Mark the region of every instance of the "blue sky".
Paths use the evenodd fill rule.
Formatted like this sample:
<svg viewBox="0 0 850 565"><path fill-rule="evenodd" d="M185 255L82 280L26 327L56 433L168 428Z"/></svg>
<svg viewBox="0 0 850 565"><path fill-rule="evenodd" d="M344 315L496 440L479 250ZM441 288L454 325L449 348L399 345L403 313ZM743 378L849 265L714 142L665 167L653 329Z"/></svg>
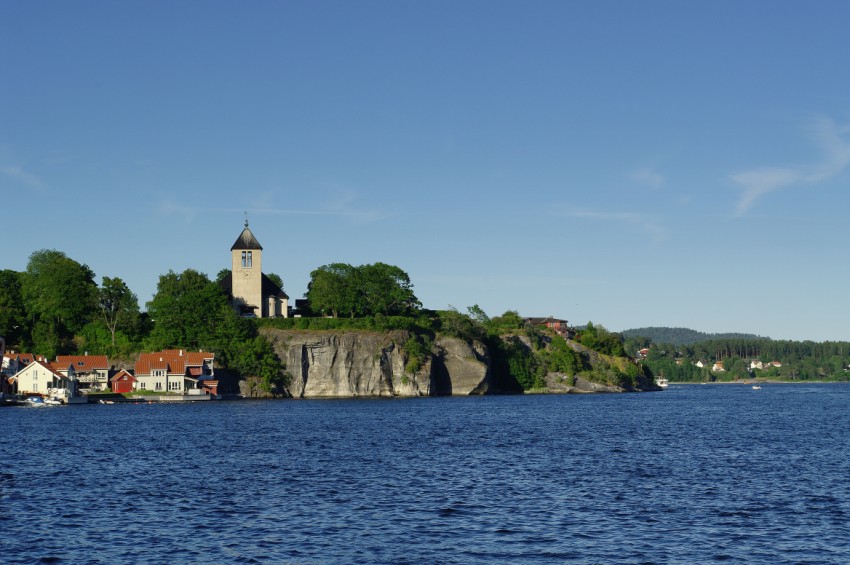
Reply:
<svg viewBox="0 0 850 565"><path fill-rule="evenodd" d="M124 278L143 304L152 298L160 274L194 268L213 276L228 264L247 209L252 230L264 247L264 271L280 274L292 299L303 296L313 268L332 262L396 264L409 272L420 300L429 308L478 304L493 316L511 309L528 316L555 315L580 325L590 320L616 330L652 325L683 326L707 332L741 331L783 339L850 340L850 262L847 254L850 172L849 2L827 0L816 2L540 1L66 2L0 0L0 200L5 225L2 268L24 270L32 251L57 248L102 275Z"/></svg>

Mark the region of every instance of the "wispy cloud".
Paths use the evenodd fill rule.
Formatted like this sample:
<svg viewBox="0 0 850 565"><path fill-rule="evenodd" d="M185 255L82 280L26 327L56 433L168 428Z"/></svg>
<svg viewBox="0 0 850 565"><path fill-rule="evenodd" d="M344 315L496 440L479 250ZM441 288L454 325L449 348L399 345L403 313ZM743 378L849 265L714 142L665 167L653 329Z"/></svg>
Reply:
<svg viewBox="0 0 850 565"><path fill-rule="evenodd" d="M736 206L735 215L740 216L748 212L761 197L780 189L793 186L814 185L828 180L842 173L850 164L850 143L844 138L850 131L850 126L837 124L828 118L819 118L812 121L809 128L809 133L822 153L822 159L818 163L793 167L762 167L744 171L731 175L730 179L743 190Z"/></svg>
<svg viewBox="0 0 850 565"><path fill-rule="evenodd" d="M283 191L279 189L263 192L253 203L247 212L258 214L292 215L329 216L343 217L361 223L371 223L394 215L385 210L380 206L363 206L359 193L352 189L338 185L325 186L326 194L323 202L319 203L315 208L300 208L282 207L278 204L286 199Z"/></svg>
<svg viewBox="0 0 850 565"><path fill-rule="evenodd" d="M563 211L560 215L567 217L606 222L628 224L636 227L650 235L653 240L657 242L666 239L667 235L667 230L659 225L654 219L644 215L632 212L619 212L601 211L582 208L570 208Z"/></svg>
<svg viewBox="0 0 850 565"><path fill-rule="evenodd" d="M36 190L43 190L45 187L45 183L37 176L23 169L23 167L16 165L5 165L0 167L0 174L8 178L17 183Z"/></svg>
<svg viewBox="0 0 850 565"><path fill-rule="evenodd" d="M632 172L630 175L631 179L639 184L649 188L657 190L664 186L666 180L665 177L651 168L647 167L648 168L642 168Z"/></svg>
<svg viewBox="0 0 850 565"><path fill-rule="evenodd" d="M173 200L169 198L161 201L158 206L159 213L164 216L180 216L186 222L191 223L194 219L197 216L204 213L203 208L188 206L182 203L177 203Z"/></svg>

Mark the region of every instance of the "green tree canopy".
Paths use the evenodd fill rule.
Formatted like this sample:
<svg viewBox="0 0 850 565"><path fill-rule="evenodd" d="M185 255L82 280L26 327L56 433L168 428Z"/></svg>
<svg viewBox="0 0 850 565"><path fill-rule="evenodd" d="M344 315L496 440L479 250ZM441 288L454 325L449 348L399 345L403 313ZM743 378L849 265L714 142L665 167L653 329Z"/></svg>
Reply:
<svg viewBox="0 0 850 565"><path fill-rule="evenodd" d="M406 272L398 267L379 262L374 264L356 267L342 263L334 263L320 267L312 272L306 295L312 311L319 313L328 313L335 317L342 315L354 316L403 315L417 311L422 306L413 292L413 286Z"/></svg>
<svg viewBox="0 0 850 565"><path fill-rule="evenodd" d="M354 317L357 312L357 302L355 276L355 268L348 264L340 263L335 263L322 266L312 272L306 295L311 309L314 313L326 313L335 317L344 314Z"/></svg>
<svg viewBox="0 0 850 565"><path fill-rule="evenodd" d="M138 299L121 278L115 278L103 277L101 286L98 290L98 303L103 321L110 333L112 347L116 346L116 333L119 328L128 329L136 323L139 313Z"/></svg>
<svg viewBox="0 0 850 565"><path fill-rule="evenodd" d="M21 273L11 270L0 270L0 334L5 337L7 345L23 345L29 334L29 322L22 298Z"/></svg>
<svg viewBox="0 0 850 565"><path fill-rule="evenodd" d="M357 268L355 280L360 308L362 315L402 315L419 309L421 304L414 294L411 281L407 273L398 267L379 262L371 265L364 265Z"/></svg>
<svg viewBox="0 0 850 565"><path fill-rule="evenodd" d="M160 349L179 346L189 349L213 347L219 337L217 327L226 323L229 316L236 317L228 302L225 294L217 283L210 280L207 276L192 269L188 269L179 274L170 271L165 275L160 276L156 294L147 305L147 310L154 325L146 345L152 349Z"/></svg>
<svg viewBox="0 0 850 565"><path fill-rule="evenodd" d="M90 268L71 259L61 252L54 250L41 250L33 253L30 257L27 268L22 277L21 286L22 299L28 315L34 322L33 333L34 347L46 355L50 356L68 349L71 337L96 316L97 302L97 286L94 280L94 273Z"/></svg>

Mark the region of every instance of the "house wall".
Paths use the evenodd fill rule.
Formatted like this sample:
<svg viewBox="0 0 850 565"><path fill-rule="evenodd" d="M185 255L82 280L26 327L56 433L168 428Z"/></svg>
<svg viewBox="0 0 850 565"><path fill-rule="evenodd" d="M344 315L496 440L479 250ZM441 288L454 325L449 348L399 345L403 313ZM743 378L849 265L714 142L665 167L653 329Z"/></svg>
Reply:
<svg viewBox="0 0 850 565"><path fill-rule="evenodd" d="M130 376L124 375L123 377L116 381L112 383L112 391L116 393L128 393L133 391L134 385L134 381Z"/></svg>
<svg viewBox="0 0 850 565"><path fill-rule="evenodd" d="M167 375L159 376L154 376L149 374L147 375L136 375L136 390L143 390L166 393L167 391Z"/></svg>
<svg viewBox="0 0 850 565"><path fill-rule="evenodd" d="M33 363L17 375L17 390L19 394L37 393L38 394L49 394L54 388L67 388L67 379L57 377L54 373L39 365Z"/></svg>
<svg viewBox="0 0 850 565"><path fill-rule="evenodd" d="M135 390L143 390L164 393L174 393L185 394L187 390L194 387L194 381L182 375L169 374L164 376L136 375L136 383Z"/></svg>

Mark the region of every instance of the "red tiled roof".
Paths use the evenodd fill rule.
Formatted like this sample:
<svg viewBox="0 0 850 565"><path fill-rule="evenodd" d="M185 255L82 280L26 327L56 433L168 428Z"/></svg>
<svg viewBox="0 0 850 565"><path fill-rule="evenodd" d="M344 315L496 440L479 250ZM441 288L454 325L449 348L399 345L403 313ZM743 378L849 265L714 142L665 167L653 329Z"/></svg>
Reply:
<svg viewBox="0 0 850 565"><path fill-rule="evenodd" d="M35 356L30 353L9 353L3 356L11 360L15 360L23 364L27 364L32 362L35 360Z"/></svg>
<svg viewBox="0 0 850 565"><path fill-rule="evenodd" d="M215 354L210 352L189 352L182 350L165 350L159 352L145 353L141 354L138 360L135 364L135 375L141 375L150 374L152 370L165 370L170 374L178 374L185 375L188 369L195 367L200 369L203 365L205 360L213 361Z"/></svg>
<svg viewBox="0 0 850 565"><path fill-rule="evenodd" d="M111 382L115 382L126 376L130 378L130 379L134 381L136 380L134 376L130 373L127 371L122 369L110 379Z"/></svg>
<svg viewBox="0 0 850 565"><path fill-rule="evenodd" d="M97 370L105 370L109 369L108 356L102 355L83 356L61 355L56 357L56 363L67 368L68 365L73 365L77 373L88 373Z"/></svg>

